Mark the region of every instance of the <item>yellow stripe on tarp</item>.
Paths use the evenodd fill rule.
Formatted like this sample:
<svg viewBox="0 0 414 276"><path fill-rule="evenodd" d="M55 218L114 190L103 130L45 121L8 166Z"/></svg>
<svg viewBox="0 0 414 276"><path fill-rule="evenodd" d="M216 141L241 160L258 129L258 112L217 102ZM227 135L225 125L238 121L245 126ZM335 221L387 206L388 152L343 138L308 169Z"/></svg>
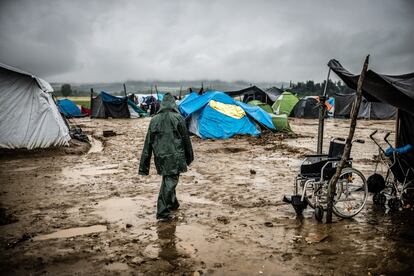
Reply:
<svg viewBox="0 0 414 276"><path fill-rule="evenodd" d="M209 103L210 106L221 113L222 113L228 116L236 119L240 119L244 117L246 114L244 110L240 107L236 105L230 104L226 104L218 102L214 100L211 100Z"/></svg>

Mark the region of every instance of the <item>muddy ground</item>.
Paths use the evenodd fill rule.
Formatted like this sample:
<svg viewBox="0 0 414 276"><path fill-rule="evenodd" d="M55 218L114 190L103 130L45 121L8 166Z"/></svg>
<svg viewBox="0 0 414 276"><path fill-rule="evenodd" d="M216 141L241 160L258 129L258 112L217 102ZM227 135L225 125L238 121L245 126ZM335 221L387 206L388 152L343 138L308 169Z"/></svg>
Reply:
<svg viewBox="0 0 414 276"><path fill-rule="evenodd" d="M149 177L137 176L137 167L149 119L121 120L77 119L77 123L88 133L94 136L92 148L86 154L68 154L65 150L3 155L0 159L0 197L2 217L9 223L0 227L0 275L136 275L140 274L239 275L343 275L413 274L414 269L412 258L414 250L413 216L408 212L391 213L387 208L375 208L370 197L364 210L352 220L335 219L333 224L318 223L314 218L312 210L305 210L303 218L296 218L293 208L281 202L283 194L292 194L294 178L303 155L314 152L316 145L317 120L292 119L290 124L297 136L267 135L263 138L238 137L227 140L202 140L192 136L195 159L189 171L181 176L177 191L181 206L177 214L178 220L172 223L156 223L155 207L160 181L153 166ZM353 147L354 166L368 176L375 166L370 160L377 150L367 137L372 130L379 129L383 133L394 128L394 121L359 121L356 137L365 139L367 143ZM349 120L327 120L325 139L347 135ZM105 138L101 136L103 130L114 130L118 135Z"/></svg>

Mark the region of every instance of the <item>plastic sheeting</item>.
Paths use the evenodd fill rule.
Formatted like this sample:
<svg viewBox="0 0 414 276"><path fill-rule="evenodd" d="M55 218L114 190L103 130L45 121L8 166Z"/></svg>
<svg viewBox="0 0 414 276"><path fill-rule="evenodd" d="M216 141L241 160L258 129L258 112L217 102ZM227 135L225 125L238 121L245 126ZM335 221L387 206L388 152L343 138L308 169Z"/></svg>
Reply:
<svg viewBox="0 0 414 276"><path fill-rule="evenodd" d="M80 109L75 103L68 99L60 99L57 101L57 105L59 110L64 116L69 118L74 117L81 117L85 116L81 111Z"/></svg>
<svg viewBox="0 0 414 276"><path fill-rule="evenodd" d="M260 124L266 127L266 128L274 130L276 128L275 127L272 121L272 117L266 111L261 108L257 106L251 106L247 104L243 103L239 101L236 101L236 104L242 108L247 114Z"/></svg>
<svg viewBox="0 0 414 276"><path fill-rule="evenodd" d="M68 145L70 138L69 131L51 96L48 92L53 91L50 85L45 81L18 69L0 64L0 147L12 149L23 148L29 149Z"/></svg>
<svg viewBox="0 0 414 276"><path fill-rule="evenodd" d="M114 96L102 91L99 95L92 99L92 103L91 110L92 113L91 118L106 118L110 117L115 118L131 118L130 112L128 106L128 97L118 97Z"/></svg>
<svg viewBox="0 0 414 276"><path fill-rule="evenodd" d="M295 106L293 110L293 116L297 118L310 118L314 119L319 117L319 109L318 100L313 97L306 97L301 99L300 99L298 103Z"/></svg>
<svg viewBox="0 0 414 276"><path fill-rule="evenodd" d="M208 92L202 95L198 95L195 93L190 94L179 106L180 113L189 120L189 131L197 135L202 138L224 139L229 138L237 134L246 134L255 136L260 134L260 129L256 126L255 121L274 129L270 116L270 115L258 107L254 107L235 101L230 97L222 92L215 91L213 92ZM213 100L225 105L239 106L246 112L248 116L244 116L238 119L228 116L221 112L211 107L209 102Z"/></svg>

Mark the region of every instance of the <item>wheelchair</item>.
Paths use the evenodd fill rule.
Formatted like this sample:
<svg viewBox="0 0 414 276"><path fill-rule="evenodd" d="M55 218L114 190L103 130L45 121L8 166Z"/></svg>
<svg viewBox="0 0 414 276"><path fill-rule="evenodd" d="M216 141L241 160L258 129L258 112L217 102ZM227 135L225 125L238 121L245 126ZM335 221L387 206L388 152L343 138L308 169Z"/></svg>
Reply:
<svg viewBox="0 0 414 276"><path fill-rule="evenodd" d="M391 132L386 133L383 139L388 146L387 150L382 147L374 136L378 132L376 130L370 134L371 140L377 145L379 152L378 157L376 161L374 173L368 178L368 185L369 191L373 193L373 202L377 205L385 205L386 201L390 210L400 210L406 204L414 203L414 170L410 165L407 156L413 152L414 148L413 146L409 144L395 149L387 139ZM386 168L386 174L385 179L378 171L379 164Z"/></svg>
<svg viewBox="0 0 414 276"><path fill-rule="evenodd" d="M315 218L321 222L327 207L328 195L328 185L330 180L336 172L336 168L340 161L345 147L345 139L341 138L335 138L330 141L328 154L318 155L307 155L301 163L299 173L295 179L294 184L294 194L290 199L284 197L285 202L291 203L297 215L301 215L304 209L309 206L315 210ZM352 167L352 157L346 161L346 165L341 173L334 192L333 213L342 218L350 218L358 214L364 207L367 201L368 191L367 182L363 174L359 171ZM364 140L357 139L351 142L364 143Z"/></svg>

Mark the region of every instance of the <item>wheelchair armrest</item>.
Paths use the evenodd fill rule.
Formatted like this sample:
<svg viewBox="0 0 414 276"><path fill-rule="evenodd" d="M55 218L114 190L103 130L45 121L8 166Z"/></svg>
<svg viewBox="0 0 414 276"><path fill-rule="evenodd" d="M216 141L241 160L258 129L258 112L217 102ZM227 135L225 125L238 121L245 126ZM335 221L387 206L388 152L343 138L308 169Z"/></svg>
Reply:
<svg viewBox="0 0 414 276"><path fill-rule="evenodd" d="M339 161L343 158L339 157L335 157L337 158L331 158L323 159L326 161ZM354 158L350 158L345 161L352 161L353 159Z"/></svg>

